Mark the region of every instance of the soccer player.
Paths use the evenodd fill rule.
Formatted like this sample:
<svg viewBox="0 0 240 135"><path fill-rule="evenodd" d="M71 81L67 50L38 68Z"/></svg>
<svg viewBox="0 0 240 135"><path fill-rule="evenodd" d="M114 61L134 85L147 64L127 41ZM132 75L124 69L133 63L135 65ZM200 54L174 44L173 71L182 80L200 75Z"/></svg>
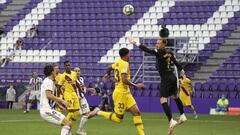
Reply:
<svg viewBox="0 0 240 135"><path fill-rule="evenodd" d="M37 107L39 110L39 106L40 90L42 82L42 78L38 77L38 76L37 72L33 71L35 72L32 72L32 77L29 82L30 87L29 98L27 103L26 108L24 112L24 113L28 113L30 110L32 103L36 98L37 102Z"/></svg>
<svg viewBox="0 0 240 135"><path fill-rule="evenodd" d="M65 118L65 116L61 113L53 109L55 104L57 104L63 109L67 107L68 103L61 99L55 96L56 92L54 81L56 74L56 72L53 65L48 65L44 67L44 73L46 77L43 82L41 86L40 108L40 116L45 120L51 123L53 123L59 125L63 125L62 129L61 130L61 134L59 135L71 135L71 121Z"/></svg>
<svg viewBox="0 0 240 135"><path fill-rule="evenodd" d="M122 122L124 115L127 110L133 115L133 123L134 123L139 135L145 135L144 130L144 126L142 120L140 111L137 105L135 100L131 94L129 86L133 86L138 88L142 88L145 86L141 83L136 84L130 81L130 67L128 61L129 63L130 51L126 48L122 48L119 50L119 54L121 58L121 59L117 60L115 63L108 67L107 72L108 73L104 75L104 80L106 80L110 79L110 75L112 70L114 70L115 86L115 88L112 97L113 97L114 107L114 112L109 112L99 111L99 108L95 110L96 114L101 116L111 121L119 123Z"/></svg>
<svg viewBox="0 0 240 135"><path fill-rule="evenodd" d="M66 101L70 104L69 105L67 108L68 114L67 113L67 118L72 121L73 125L77 119L79 115L79 111L80 107L79 99L77 95L77 88L78 86L76 82L77 78L76 79L76 74L75 72L71 70L71 62L69 61L65 61L64 63L65 71L60 77L59 84L58 82L59 88L57 89L62 89L62 86L65 89L63 97L65 101Z"/></svg>
<svg viewBox="0 0 240 135"><path fill-rule="evenodd" d="M79 83L82 89L81 91L80 89L80 93L78 93L79 98L80 102L80 114L82 114L83 115L80 121L80 124L78 129L76 133L80 135L87 135L86 130L85 132L84 127L89 119L93 117L92 113L90 113L90 110L89 105L84 95L85 92L86 94L86 91L92 91L92 92L96 90L93 88L86 88L85 84L84 83L84 79L85 78L81 77L81 71L80 67L77 67L73 70L76 72L77 78L77 83ZM84 92L81 92L82 91Z"/></svg>
<svg viewBox="0 0 240 135"><path fill-rule="evenodd" d="M63 99L64 89L64 87L60 87L59 84L61 76L61 75L60 71L59 66L55 65L54 68L56 71L55 83L57 91L56 92L56 96L62 99ZM60 111L62 111L60 107L59 108L57 104L56 106L56 111L62 112Z"/></svg>
<svg viewBox="0 0 240 135"><path fill-rule="evenodd" d="M180 77L179 82L180 80L180 89L179 96L184 106L185 106L189 107L194 114L194 119L197 119L198 117L197 113L194 107L191 102L192 88L193 88L191 82L191 80L190 79L185 76L187 75L182 75L184 76Z"/></svg>
<svg viewBox="0 0 240 135"><path fill-rule="evenodd" d="M177 86L177 79L173 72L173 65L177 65L178 70L180 70L182 75L184 75L185 74L183 69L181 65L177 62L174 56L171 51L166 49L165 47L167 43L167 39L158 39L156 46L156 49L152 50L140 44L141 43L132 37L129 37L129 42L137 46L143 51L148 53L151 55L156 56L156 67L158 71L161 78L160 95L160 102L168 119L169 123L168 134L172 134L173 131L176 125L185 122L187 119L184 113L184 108L182 103L180 99L177 94L178 89ZM171 110L168 104L168 98L172 95L174 99L180 112L179 122L173 120Z"/></svg>

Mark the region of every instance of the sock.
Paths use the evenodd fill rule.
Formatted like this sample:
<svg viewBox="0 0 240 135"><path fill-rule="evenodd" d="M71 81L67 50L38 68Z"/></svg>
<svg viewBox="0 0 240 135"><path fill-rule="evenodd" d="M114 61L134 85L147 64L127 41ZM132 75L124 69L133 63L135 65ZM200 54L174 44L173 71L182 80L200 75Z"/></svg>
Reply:
<svg viewBox="0 0 240 135"><path fill-rule="evenodd" d="M70 126L63 126L61 130L61 135L69 135L70 131L71 127L70 129Z"/></svg>
<svg viewBox="0 0 240 135"><path fill-rule="evenodd" d="M98 111L100 112L98 114L108 120L119 123L123 120L119 118L118 118L115 113L111 112Z"/></svg>
<svg viewBox="0 0 240 135"><path fill-rule="evenodd" d="M172 118L172 114L171 110L168 105L167 102L165 103L163 103L162 106L166 115L168 118L169 122L170 122Z"/></svg>
<svg viewBox="0 0 240 135"><path fill-rule="evenodd" d="M179 99L181 98L176 98L178 99L174 99L176 103L178 108L181 115L184 113L184 108L181 100Z"/></svg>
<svg viewBox="0 0 240 135"><path fill-rule="evenodd" d="M189 107L194 114L197 114L195 108L194 107L190 105Z"/></svg>
<svg viewBox="0 0 240 135"><path fill-rule="evenodd" d="M143 122L142 121L141 116L134 116L133 118L133 122L134 122L136 129L137 127L138 135L145 135L144 130Z"/></svg>
<svg viewBox="0 0 240 135"><path fill-rule="evenodd" d="M87 122L88 120L88 117L86 116L82 116L81 120L80 121L79 131L80 129L81 131Z"/></svg>
<svg viewBox="0 0 240 135"><path fill-rule="evenodd" d="M30 111L31 103L27 103L27 111Z"/></svg>
<svg viewBox="0 0 240 135"><path fill-rule="evenodd" d="M75 111L71 112L68 112L67 117L66 115L67 119L68 119L72 121L72 125L74 125L80 113L78 112L80 111Z"/></svg>

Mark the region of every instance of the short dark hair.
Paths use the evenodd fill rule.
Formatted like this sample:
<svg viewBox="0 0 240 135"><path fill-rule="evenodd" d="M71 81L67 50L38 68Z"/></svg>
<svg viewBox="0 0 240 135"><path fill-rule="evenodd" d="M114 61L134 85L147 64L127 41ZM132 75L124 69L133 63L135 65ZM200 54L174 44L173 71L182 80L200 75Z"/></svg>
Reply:
<svg viewBox="0 0 240 135"><path fill-rule="evenodd" d="M44 68L44 75L47 77L51 75L54 70L54 65L49 64L51 65L46 65Z"/></svg>
<svg viewBox="0 0 240 135"><path fill-rule="evenodd" d="M64 65L68 63L72 63L70 61L66 61L65 60Z"/></svg>
<svg viewBox="0 0 240 135"><path fill-rule="evenodd" d="M119 51L119 54L121 58L129 54L129 49L125 48L121 48Z"/></svg>

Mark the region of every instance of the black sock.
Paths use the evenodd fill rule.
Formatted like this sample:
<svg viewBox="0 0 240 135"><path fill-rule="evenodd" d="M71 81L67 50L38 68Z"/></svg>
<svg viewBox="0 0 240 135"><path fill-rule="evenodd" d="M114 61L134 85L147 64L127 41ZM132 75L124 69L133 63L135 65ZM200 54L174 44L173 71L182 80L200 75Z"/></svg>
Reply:
<svg viewBox="0 0 240 135"><path fill-rule="evenodd" d="M182 114L184 113L184 108L181 100L179 99L181 98L176 98L178 99L174 99L181 115Z"/></svg>
<svg viewBox="0 0 240 135"><path fill-rule="evenodd" d="M163 103L162 106L166 115L168 118L169 122L170 122L172 118L172 114L171 110L168 105L167 103Z"/></svg>

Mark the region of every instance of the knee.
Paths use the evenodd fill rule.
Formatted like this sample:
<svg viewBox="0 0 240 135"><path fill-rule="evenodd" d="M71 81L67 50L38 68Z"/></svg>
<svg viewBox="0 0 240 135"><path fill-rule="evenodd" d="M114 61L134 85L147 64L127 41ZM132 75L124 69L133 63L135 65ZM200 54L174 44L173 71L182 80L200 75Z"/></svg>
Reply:
<svg viewBox="0 0 240 135"><path fill-rule="evenodd" d="M175 100L179 98L178 96L174 95L173 98Z"/></svg>
<svg viewBox="0 0 240 135"><path fill-rule="evenodd" d="M137 111L133 113L133 116L141 116L141 112L139 111Z"/></svg>
<svg viewBox="0 0 240 135"><path fill-rule="evenodd" d="M72 124L72 122L66 118L65 118L62 123L63 126L71 126Z"/></svg>
<svg viewBox="0 0 240 135"><path fill-rule="evenodd" d="M115 122L121 123L123 121L124 115L119 115L115 113L116 117L118 120Z"/></svg>
<svg viewBox="0 0 240 135"><path fill-rule="evenodd" d="M160 98L160 102L161 104L166 103L167 103L167 98Z"/></svg>

